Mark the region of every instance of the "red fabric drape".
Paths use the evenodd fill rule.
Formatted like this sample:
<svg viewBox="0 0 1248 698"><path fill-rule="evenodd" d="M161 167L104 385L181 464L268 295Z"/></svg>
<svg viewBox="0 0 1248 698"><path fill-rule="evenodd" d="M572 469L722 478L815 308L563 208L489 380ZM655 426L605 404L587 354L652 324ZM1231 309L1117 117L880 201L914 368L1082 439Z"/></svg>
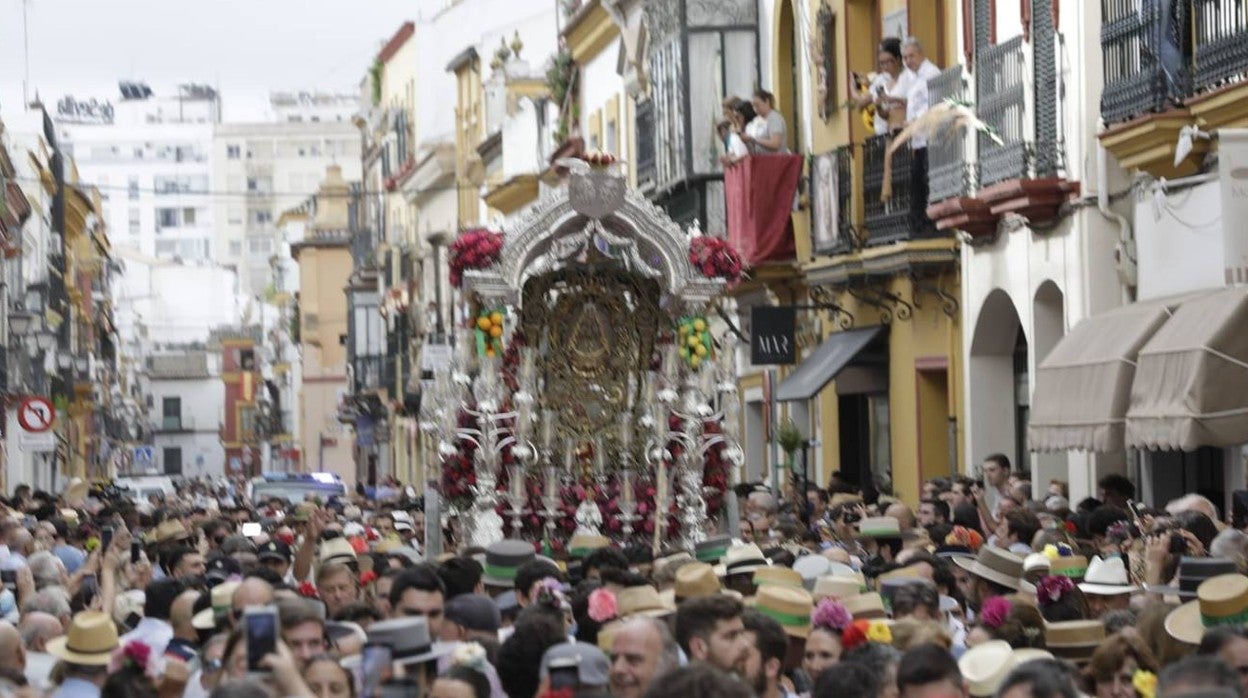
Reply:
<svg viewBox="0 0 1248 698"><path fill-rule="evenodd" d="M795 244L791 215L794 198L803 164L802 156L789 154L785 155L759 155L748 157L737 164L727 168L724 175L729 241L749 265L775 261L788 261L795 258Z"/></svg>

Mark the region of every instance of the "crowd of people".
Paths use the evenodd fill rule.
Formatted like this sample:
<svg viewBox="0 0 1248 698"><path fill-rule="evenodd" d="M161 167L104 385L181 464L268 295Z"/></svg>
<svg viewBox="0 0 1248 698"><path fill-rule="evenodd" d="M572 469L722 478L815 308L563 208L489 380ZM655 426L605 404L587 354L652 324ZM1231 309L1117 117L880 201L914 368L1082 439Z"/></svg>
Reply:
<svg viewBox="0 0 1248 698"><path fill-rule="evenodd" d="M713 534L689 549L658 549L587 533L574 535L558 559L539 554L540 543L511 539L477 550L445 540L446 553L428 558L422 502L397 486L378 499L359 494L324 502L246 501L230 488L189 481L171 498L136 503L117 490L75 481L56 494L19 486L0 506L0 695L73 697L430 696L441 698L708 697L813 698L1155 698L1248 696L1248 535L1222 522L1212 501L1190 494L1159 509L1138 505L1131 481L1115 474L1100 480L1098 496L1071 504L1064 482L1051 482L1043 492L998 454L983 461L983 480L936 478L924 483L917 507L833 477L827 487L791 481L778 494L757 483L737 488L740 536Z"/></svg>

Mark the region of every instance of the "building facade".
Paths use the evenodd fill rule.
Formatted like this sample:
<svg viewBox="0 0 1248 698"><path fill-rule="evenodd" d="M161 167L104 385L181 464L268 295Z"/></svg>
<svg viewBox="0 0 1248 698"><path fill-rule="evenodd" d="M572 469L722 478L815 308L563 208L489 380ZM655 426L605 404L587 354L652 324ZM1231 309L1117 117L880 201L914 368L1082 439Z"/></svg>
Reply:
<svg viewBox="0 0 1248 698"><path fill-rule="evenodd" d="M224 385L221 374L221 354L205 348L164 353L149 357L147 375L151 399L150 409L155 418L152 427L153 465L156 473L172 476L203 478L218 478L225 474L225 453L220 436L224 413Z"/></svg>

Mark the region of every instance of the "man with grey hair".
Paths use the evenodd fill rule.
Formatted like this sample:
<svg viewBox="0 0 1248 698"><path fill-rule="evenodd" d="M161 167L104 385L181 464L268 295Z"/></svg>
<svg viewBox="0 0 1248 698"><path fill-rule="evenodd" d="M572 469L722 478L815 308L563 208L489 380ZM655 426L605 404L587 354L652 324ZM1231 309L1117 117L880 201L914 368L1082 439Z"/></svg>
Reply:
<svg viewBox="0 0 1248 698"><path fill-rule="evenodd" d="M1218 509L1211 500L1201 495L1192 493L1171 501L1165 507L1166 512L1173 516L1186 511L1193 511L1204 514L1215 522L1219 521Z"/></svg>
<svg viewBox="0 0 1248 698"><path fill-rule="evenodd" d="M23 617L31 613L39 612L47 614L57 619L61 624L63 632L67 632L72 616L69 596L63 587L54 586L41 589L22 605L22 613Z"/></svg>
<svg viewBox="0 0 1248 698"><path fill-rule="evenodd" d="M59 558L49 551L40 551L30 556L27 561L37 590L55 586L66 586L67 576L64 564Z"/></svg>
<svg viewBox="0 0 1248 698"><path fill-rule="evenodd" d="M26 655L25 674L29 684L39 690L46 689L50 684L50 676L57 659L46 651L48 642L64 633L61 622L55 617L43 612L35 611L24 614L18 627Z"/></svg>
<svg viewBox="0 0 1248 698"><path fill-rule="evenodd" d="M678 667L680 661L678 645L666 623L654 618L642 617L626 621L617 631L612 641L609 686L611 695L617 698L640 698L647 690L656 677L661 676Z"/></svg>
<svg viewBox="0 0 1248 698"><path fill-rule="evenodd" d="M906 123L910 124L924 116L929 108L929 97L928 80L940 76L941 70L925 57L922 45L915 37L909 36L902 42L902 59L907 71L911 74L910 88L906 96ZM928 163L926 138L917 132L911 140L912 154L911 177L911 195L922 218L926 218L925 210L928 198Z"/></svg>

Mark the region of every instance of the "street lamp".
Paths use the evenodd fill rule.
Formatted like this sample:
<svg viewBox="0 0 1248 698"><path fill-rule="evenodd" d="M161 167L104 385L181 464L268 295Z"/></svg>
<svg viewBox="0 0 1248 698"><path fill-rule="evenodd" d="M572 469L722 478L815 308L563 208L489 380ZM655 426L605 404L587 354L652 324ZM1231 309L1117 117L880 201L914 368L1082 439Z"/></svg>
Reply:
<svg viewBox="0 0 1248 698"><path fill-rule="evenodd" d="M25 337L29 335L34 325L34 317L32 314L20 311L13 311L9 313L9 328L13 335L20 337Z"/></svg>

